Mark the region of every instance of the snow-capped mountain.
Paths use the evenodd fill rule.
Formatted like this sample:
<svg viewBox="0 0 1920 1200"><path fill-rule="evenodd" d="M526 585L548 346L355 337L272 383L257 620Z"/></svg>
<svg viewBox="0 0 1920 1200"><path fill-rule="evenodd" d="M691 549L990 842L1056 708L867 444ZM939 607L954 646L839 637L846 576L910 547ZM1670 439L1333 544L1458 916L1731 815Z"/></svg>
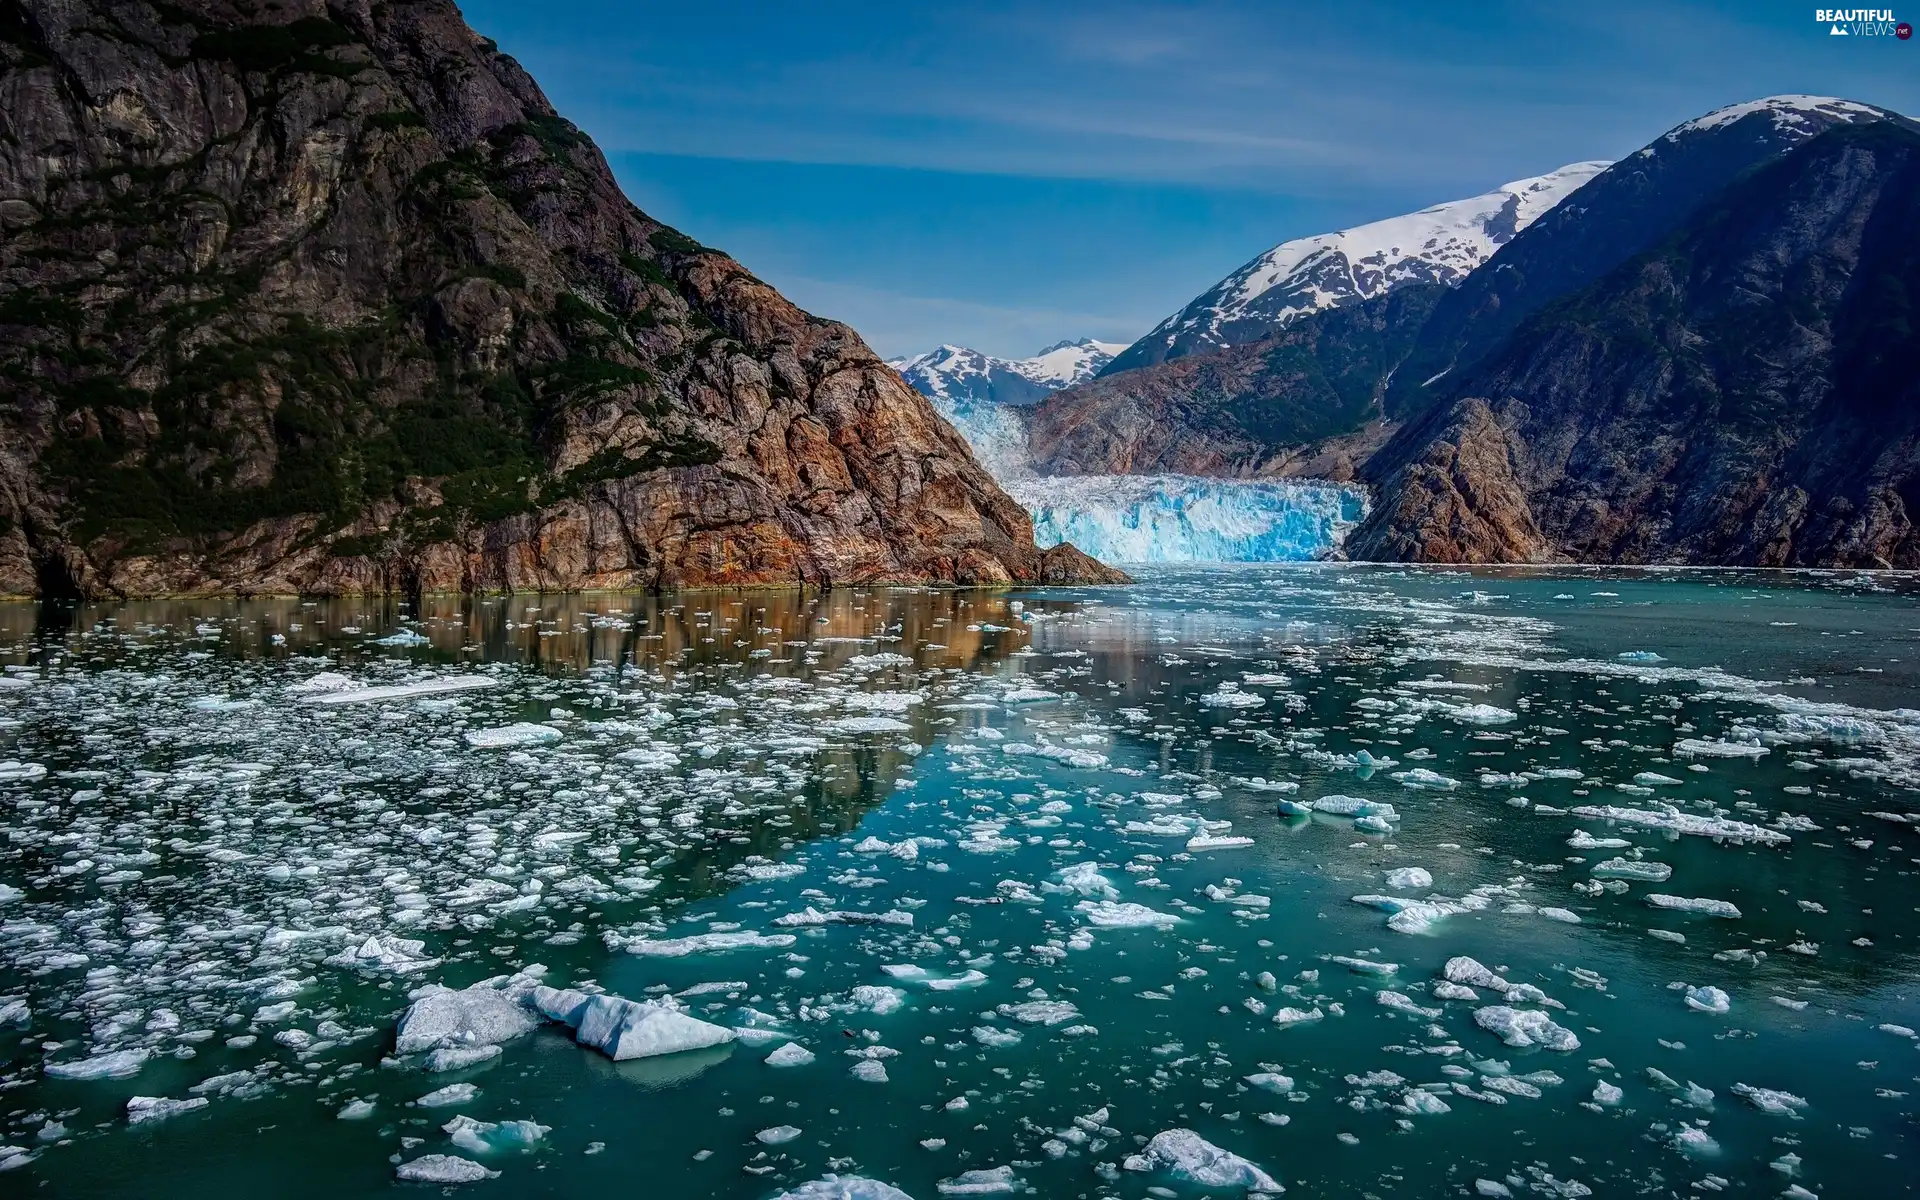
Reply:
<svg viewBox="0 0 1920 1200"><path fill-rule="evenodd" d="M1771 115L1773 132L1793 138L1810 137L1833 125L1878 120L1897 115L1886 109L1836 97L1784 94L1728 106L1681 124L1639 154L1652 155L1661 142L1678 144L1689 135L1731 125L1757 113Z"/></svg>
<svg viewBox="0 0 1920 1200"><path fill-rule="evenodd" d="M1108 366L1108 374L1194 353L1257 340L1301 315L1366 300L1405 285L1419 283L1457 284L1513 237L1610 164L1590 160L1571 164L1544 175L1511 182L1484 194L1344 230L1284 242L1246 264L1160 324Z"/></svg>
<svg viewBox="0 0 1920 1200"><path fill-rule="evenodd" d="M1053 391L1092 378L1126 346L1082 339L1058 342L1030 358L1010 360L949 344L916 356L888 361L912 386L935 401L986 403L1019 406L1035 403Z"/></svg>

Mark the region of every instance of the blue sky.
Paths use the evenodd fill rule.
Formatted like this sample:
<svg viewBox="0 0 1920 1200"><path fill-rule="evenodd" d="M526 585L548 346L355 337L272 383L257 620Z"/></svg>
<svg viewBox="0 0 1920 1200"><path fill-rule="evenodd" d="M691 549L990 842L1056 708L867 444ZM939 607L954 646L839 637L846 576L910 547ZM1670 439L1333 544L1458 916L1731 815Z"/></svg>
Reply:
<svg viewBox="0 0 1920 1200"><path fill-rule="evenodd" d="M851 322L884 355L907 354L947 340L1014 357L1078 335L1128 342L1233 268L1277 242L1419 208L1582 159L1621 157L1676 123L1725 104L1780 92L1831 93L1920 114L1920 40L1832 38L1805 3L1399 3L1040 3L1028 0L868 3L465 0L469 22L524 62L558 107L596 138L639 207L734 256L810 310Z"/></svg>

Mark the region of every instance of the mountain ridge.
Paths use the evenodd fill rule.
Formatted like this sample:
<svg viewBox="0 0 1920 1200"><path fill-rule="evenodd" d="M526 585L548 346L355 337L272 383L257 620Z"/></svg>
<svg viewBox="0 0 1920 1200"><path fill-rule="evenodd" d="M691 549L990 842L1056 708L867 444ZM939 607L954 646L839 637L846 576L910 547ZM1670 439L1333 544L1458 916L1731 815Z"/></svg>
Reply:
<svg viewBox="0 0 1920 1200"><path fill-rule="evenodd" d="M1175 358L1260 340L1308 314L1375 298L1403 285L1458 283L1503 245L1609 165L1603 161L1575 162L1541 175L1513 181L1476 196L1436 204L1414 212L1283 242L1249 261L1163 321L1110 363L1102 373L1112 375Z"/></svg>
<svg viewBox="0 0 1920 1200"><path fill-rule="evenodd" d="M804 313L731 259L644 215L623 196L595 145L555 111L524 69L467 26L450 0L294 0L256 14L221 1L25 0L0 28L0 368L12 395L0 413L0 593L49 595L566 589L891 581L988 583L1116 577L1069 548L1039 552L1026 514L974 460L964 441L845 326Z"/></svg>

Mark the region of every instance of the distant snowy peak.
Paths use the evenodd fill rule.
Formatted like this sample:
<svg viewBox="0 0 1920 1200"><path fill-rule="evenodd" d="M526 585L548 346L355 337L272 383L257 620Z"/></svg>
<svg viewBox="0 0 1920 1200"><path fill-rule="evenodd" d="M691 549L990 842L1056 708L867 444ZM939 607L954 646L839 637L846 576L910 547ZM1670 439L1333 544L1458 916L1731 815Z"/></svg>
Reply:
<svg viewBox="0 0 1920 1200"><path fill-rule="evenodd" d="M1036 403L1050 392L1092 378L1126 346L1083 339L1058 343L1027 359L1011 360L994 357L968 348L947 344L927 353L888 361L912 386L931 398L957 404L970 402L1021 405Z"/></svg>
<svg viewBox="0 0 1920 1200"><path fill-rule="evenodd" d="M1571 164L1544 175L1512 182L1487 193L1360 226L1283 243L1251 261L1155 328L1123 357L1118 370L1259 338L1305 314L1363 301L1412 283L1456 284L1514 236L1610 164L1592 161Z"/></svg>
<svg viewBox="0 0 1920 1200"><path fill-rule="evenodd" d="M1654 154L1661 142L1679 142L1689 134L1719 129L1756 114L1771 115L1773 132L1797 138L1811 137L1834 124L1879 120L1895 114L1885 109L1836 97L1797 95L1778 95L1725 107L1679 125L1641 153Z"/></svg>

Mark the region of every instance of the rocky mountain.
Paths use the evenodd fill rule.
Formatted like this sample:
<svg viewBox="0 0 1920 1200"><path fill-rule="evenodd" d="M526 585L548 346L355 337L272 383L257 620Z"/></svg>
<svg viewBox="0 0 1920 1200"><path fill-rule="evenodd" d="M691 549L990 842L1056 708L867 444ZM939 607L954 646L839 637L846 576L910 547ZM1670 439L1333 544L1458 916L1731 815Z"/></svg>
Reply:
<svg viewBox="0 0 1920 1200"><path fill-rule="evenodd" d="M1667 562L1846 567L1920 567L1920 334L1920 128L1902 119L1840 120L1701 199L1678 228L1582 289L1544 302L1503 342L1451 375L1440 398L1405 425L1365 467L1377 495L1372 513L1348 544L1356 557L1444 562ZM1715 128L1772 120L1783 108L1770 102Z"/></svg>
<svg viewBox="0 0 1920 1200"><path fill-rule="evenodd" d="M804 313L729 258L643 215L622 196L597 148L554 110L520 66L466 26L451 0L6 0L0 13L0 594L97 594L575 588L897 580L981 582L1114 577L1070 548L1036 551L1027 514L978 465L959 436L847 327Z"/></svg>
<svg viewBox="0 0 1920 1200"><path fill-rule="evenodd" d="M1082 339L1058 342L1029 358L1011 361L947 343L933 351L907 358L887 360L915 389L932 399L957 404L991 404L1021 406L1036 403L1053 391L1091 379L1126 346Z"/></svg>
<svg viewBox="0 0 1920 1200"><path fill-rule="evenodd" d="M1161 323L1106 366L1109 375L1197 353L1257 341L1305 315L1378 297L1396 288L1420 284L1456 285L1501 247L1608 166L1605 162L1578 162L1540 176L1508 183L1487 193L1344 230L1285 242L1247 263Z"/></svg>
<svg viewBox="0 0 1920 1200"><path fill-rule="evenodd" d="M1572 202L1551 210L1441 301L1392 384L1385 404L1395 417L1418 412L1446 389L1447 372L1462 369L1501 344L1528 317L1663 241L1692 213L1741 175L1833 127L1899 117L1888 110L1833 97L1782 95L1729 106L1678 126L1584 185Z"/></svg>
<svg viewBox="0 0 1920 1200"><path fill-rule="evenodd" d="M1043 474L1173 473L1220 476L1311 476L1346 481L1390 430L1378 419L1385 380L1407 351L1446 286L1431 283L1407 285L1371 299L1302 316L1261 341L1171 359L1152 366L1105 376L1058 393L1018 414L1024 425L1024 452L1033 470Z"/></svg>

